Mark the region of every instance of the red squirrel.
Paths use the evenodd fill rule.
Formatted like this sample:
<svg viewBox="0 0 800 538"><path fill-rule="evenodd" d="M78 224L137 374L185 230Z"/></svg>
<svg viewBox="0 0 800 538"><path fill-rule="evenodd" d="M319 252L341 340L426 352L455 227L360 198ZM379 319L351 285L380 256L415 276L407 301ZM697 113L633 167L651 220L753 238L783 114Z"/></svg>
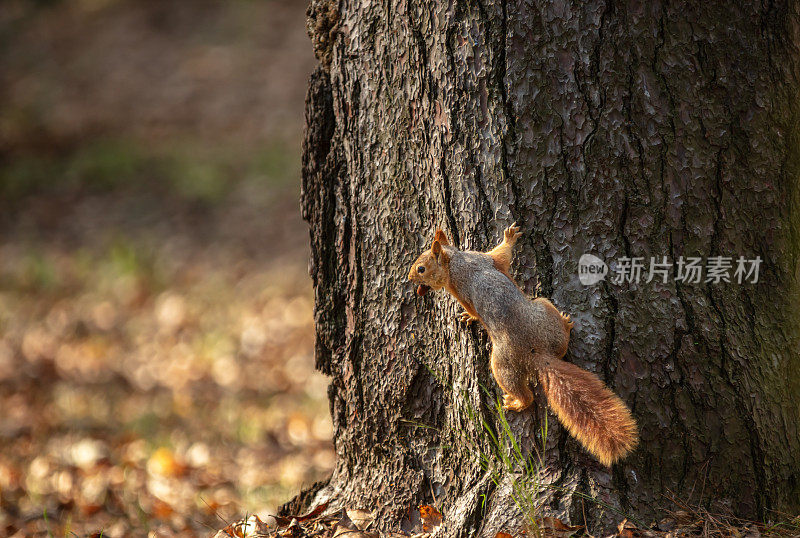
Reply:
<svg viewBox="0 0 800 538"><path fill-rule="evenodd" d="M596 375L562 359L566 353L573 324L568 316L558 311L548 299L541 297L529 301L509 274L513 246L521 235L516 223L505 230L503 241L489 252L461 251L451 245L443 231L437 229L431 248L419 256L410 269L409 279L418 285L417 293L422 296L430 290L446 289L465 308L459 317L465 324L477 319L487 329L492 343L491 370L503 393L503 409L520 412L530 406L535 398L529 384L539 381L550 406L569 432L604 465L609 466L631 452L638 445L638 429L629 409Z"/></svg>

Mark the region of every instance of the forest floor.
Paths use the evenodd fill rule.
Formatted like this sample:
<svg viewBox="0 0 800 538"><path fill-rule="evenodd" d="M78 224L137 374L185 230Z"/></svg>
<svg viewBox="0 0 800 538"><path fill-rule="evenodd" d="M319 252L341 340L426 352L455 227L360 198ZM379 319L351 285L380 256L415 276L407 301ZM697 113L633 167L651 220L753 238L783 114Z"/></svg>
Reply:
<svg viewBox="0 0 800 538"><path fill-rule="evenodd" d="M208 208L146 193L117 192L40 197L22 202L16 225L5 224L0 249L0 410L0 534L51 532L57 536L103 531L108 536L128 535L134 529L204 534L250 512L269 513L301 488L329 473L334 463L325 379L313 370L313 298L306 271L306 226L289 208L297 196L282 195L249 218L257 224L244 229L236 225L243 204L230 202ZM266 259L247 251L275 241L290 245Z"/></svg>
<svg viewBox="0 0 800 538"><path fill-rule="evenodd" d="M253 513L265 517L299 490L330 473L334 462L325 378L313 369L313 295L307 271L308 228L299 215L300 140L305 84L315 61L304 30L304 2L90 0L68 1L5 1L0 19L0 315L0 536L204 536Z"/></svg>
<svg viewBox="0 0 800 538"><path fill-rule="evenodd" d="M432 506L421 506L404 532L392 533L375 531L373 514L362 510L341 510L328 512L323 504L307 514L294 517L272 517L264 521L254 515L230 525L216 534L214 538L280 538L284 537L303 538L323 538L345 536L352 538L369 538L413 536L417 538L435 537L446 517ZM712 514L704 510L683 505L677 502L679 509L669 512L658 522L645 527L636 525L624 518L618 524L616 530L608 534L606 538L686 538L691 537L714 538L795 538L800 535L800 522L798 518L778 524L766 525L729 516ZM590 536L582 525L568 525L554 517L533 516L522 528L497 532L494 538L533 537L538 538L566 538Z"/></svg>

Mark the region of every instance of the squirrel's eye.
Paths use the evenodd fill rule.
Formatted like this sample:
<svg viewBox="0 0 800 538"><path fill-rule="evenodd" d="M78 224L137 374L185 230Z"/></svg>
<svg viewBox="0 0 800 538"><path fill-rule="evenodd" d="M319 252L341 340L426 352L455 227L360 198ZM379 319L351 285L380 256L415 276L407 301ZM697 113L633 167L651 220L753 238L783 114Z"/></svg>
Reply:
<svg viewBox="0 0 800 538"><path fill-rule="evenodd" d="M421 274L425 272L425 267L423 266L418 266L417 271Z"/></svg>

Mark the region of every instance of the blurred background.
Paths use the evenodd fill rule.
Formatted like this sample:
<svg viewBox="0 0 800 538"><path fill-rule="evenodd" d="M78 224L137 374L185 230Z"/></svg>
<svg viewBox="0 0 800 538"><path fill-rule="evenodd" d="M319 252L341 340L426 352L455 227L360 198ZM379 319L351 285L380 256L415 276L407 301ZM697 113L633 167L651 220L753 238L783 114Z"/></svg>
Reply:
<svg viewBox="0 0 800 538"><path fill-rule="evenodd" d="M0 535L206 535L247 514L267 515L302 488L327 475L334 465L325 378L313 370L313 296L307 270L308 228L299 216L300 150L306 81L316 62L305 29L305 2L300 0L3 0L0 4Z"/></svg>

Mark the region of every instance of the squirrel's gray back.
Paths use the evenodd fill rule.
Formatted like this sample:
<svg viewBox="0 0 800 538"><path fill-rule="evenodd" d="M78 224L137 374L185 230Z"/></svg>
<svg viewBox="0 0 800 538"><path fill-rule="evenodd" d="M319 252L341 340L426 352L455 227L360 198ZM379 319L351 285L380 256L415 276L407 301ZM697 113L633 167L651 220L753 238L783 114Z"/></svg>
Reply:
<svg viewBox="0 0 800 538"><path fill-rule="evenodd" d="M495 268L492 258L481 252L465 251L449 248L446 252L450 258L449 267L451 280L460 295L471 304L482 320L495 344L508 341L531 348L538 342L547 341L548 333L546 324L548 313L543 305L528 299L517 286L503 273Z"/></svg>

